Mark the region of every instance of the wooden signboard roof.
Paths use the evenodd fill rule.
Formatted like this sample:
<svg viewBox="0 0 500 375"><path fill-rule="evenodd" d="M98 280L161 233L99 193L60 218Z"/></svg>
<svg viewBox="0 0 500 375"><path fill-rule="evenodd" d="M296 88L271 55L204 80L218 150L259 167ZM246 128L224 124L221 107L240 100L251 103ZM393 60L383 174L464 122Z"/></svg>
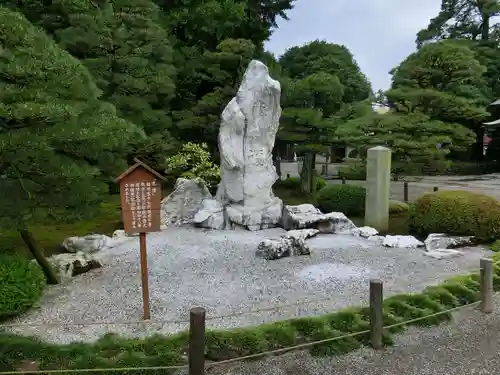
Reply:
<svg viewBox="0 0 500 375"><path fill-rule="evenodd" d="M156 177L162 180L167 180L163 176L147 165L138 159L134 157L135 164L130 167L115 179L115 182L118 182L131 173L139 167L141 167L145 169L155 176Z"/></svg>

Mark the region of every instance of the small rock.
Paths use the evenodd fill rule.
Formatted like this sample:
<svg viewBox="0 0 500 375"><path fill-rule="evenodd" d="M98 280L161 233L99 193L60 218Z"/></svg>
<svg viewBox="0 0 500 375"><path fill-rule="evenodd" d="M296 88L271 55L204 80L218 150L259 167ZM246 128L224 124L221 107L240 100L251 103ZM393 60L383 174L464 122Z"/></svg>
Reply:
<svg viewBox="0 0 500 375"><path fill-rule="evenodd" d="M386 235L382 244L382 245L387 247L396 248L415 248L419 247L424 246L424 243L416 239L415 237L407 235Z"/></svg>
<svg viewBox="0 0 500 375"><path fill-rule="evenodd" d="M325 214L311 204L302 204L295 206L285 206L283 211L282 224L285 230L302 229L317 229L322 233L336 233L350 231L356 227L353 222L342 213L338 212L333 212Z"/></svg>
<svg viewBox="0 0 500 375"><path fill-rule="evenodd" d="M309 238L316 236L320 231L317 229L301 229L297 230L291 230L289 231L284 235L281 237L288 238L295 238L304 241Z"/></svg>
<svg viewBox="0 0 500 375"><path fill-rule="evenodd" d="M216 229L220 230L225 228L224 208L220 202L214 199L205 199L202 203L201 208L196 214L193 219L193 222L195 225L203 228Z"/></svg>
<svg viewBox="0 0 500 375"><path fill-rule="evenodd" d="M81 252L88 254L94 253L100 251L105 248L110 247L113 242L111 238L105 235L99 234L92 234L82 237L69 237L64 240L62 244L63 248L70 253L74 253Z"/></svg>
<svg viewBox="0 0 500 375"><path fill-rule="evenodd" d="M423 255L428 256L437 259L441 259L446 258L455 257L463 255L464 254L459 251L451 249L434 249L436 250L425 251Z"/></svg>
<svg viewBox="0 0 500 375"><path fill-rule="evenodd" d="M378 235L379 232L375 229L371 227L365 226L363 227L355 228L349 232L354 235L363 237L364 238L369 238Z"/></svg>
<svg viewBox="0 0 500 375"><path fill-rule="evenodd" d="M67 280L74 276L90 271L90 270L102 267L102 263L95 255L78 251L77 253L69 253L57 254L47 258L50 263L58 273L62 281Z"/></svg>
<svg viewBox="0 0 500 375"><path fill-rule="evenodd" d="M428 236L424 242L426 247L428 251L440 249L451 249L460 247L464 247L474 245L474 238L471 236L449 236L445 234L441 233L433 233Z"/></svg>
<svg viewBox="0 0 500 375"><path fill-rule="evenodd" d="M278 239L268 239L261 241L257 248L256 255L267 260L274 260L290 256L310 255L310 250L303 240L292 237L282 237Z"/></svg>

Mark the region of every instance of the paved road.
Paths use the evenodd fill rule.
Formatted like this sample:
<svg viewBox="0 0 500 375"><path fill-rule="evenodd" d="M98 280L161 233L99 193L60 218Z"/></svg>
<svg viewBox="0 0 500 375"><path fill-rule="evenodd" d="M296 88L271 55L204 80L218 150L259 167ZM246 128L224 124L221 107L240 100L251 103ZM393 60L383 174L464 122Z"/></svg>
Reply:
<svg viewBox="0 0 500 375"><path fill-rule="evenodd" d="M500 298L495 299L495 310L492 314L486 315L473 308L467 308L456 313L453 322L430 328L411 328L396 339L396 345L380 352L365 348L341 357L313 358L307 352L293 353L259 361L236 364L207 370L207 375L372 375L449 375L500 374Z"/></svg>
<svg viewBox="0 0 500 375"><path fill-rule="evenodd" d="M500 174L490 174L492 175L470 176L429 176L417 178L405 178L409 183L409 200L412 201L426 192L432 191L436 185L440 190L446 189L461 190L468 190L480 192L494 197L500 200ZM399 182L391 182L391 199L404 200L404 181ZM298 176L298 168L297 163L288 163L282 162L281 166L282 170L282 177L288 173L292 176ZM329 164L329 173L335 174L336 169L342 164ZM365 185L365 181L349 181L348 183ZM329 183L341 183L340 180L329 180ZM317 164L317 170L321 170L321 164Z"/></svg>
<svg viewBox="0 0 500 375"><path fill-rule="evenodd" d="M472 176L446 177L442 176L436 177L424 177L420 179L408 178L408 189L409 201L412 201L427 192L433 191L433 187L437 187L441 190L465 190L478 192L492 196L500 200L500 175L485 175L483 176ZM393 182L391 184L391 199L394 199L403 201L404 197L404 181ZM365 185L365 181L346 181L350 184L354 184ZM339 180L329 180L328 183L338 184L342 182Z"/></svg>

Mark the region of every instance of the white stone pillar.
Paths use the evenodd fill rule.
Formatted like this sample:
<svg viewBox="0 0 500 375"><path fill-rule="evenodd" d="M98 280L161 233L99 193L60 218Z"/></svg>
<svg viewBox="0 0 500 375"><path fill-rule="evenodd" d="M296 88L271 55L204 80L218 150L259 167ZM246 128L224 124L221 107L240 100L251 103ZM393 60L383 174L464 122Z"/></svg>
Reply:
<svg viewBox="0 0 500 375"><path fill-rule="evenodd" d="M365 225L375 228L380 232L387 231L389 226L389 204L391 172L391 150L382 146L377 146L368 150L367 155L366 180L366 195L365 218Z"/></svg>

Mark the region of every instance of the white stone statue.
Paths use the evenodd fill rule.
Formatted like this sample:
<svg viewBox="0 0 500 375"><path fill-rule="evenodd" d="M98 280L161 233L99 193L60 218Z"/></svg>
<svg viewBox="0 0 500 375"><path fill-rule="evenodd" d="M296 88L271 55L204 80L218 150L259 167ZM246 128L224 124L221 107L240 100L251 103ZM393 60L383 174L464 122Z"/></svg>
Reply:
<svg viewBox="0 0 500 375"><path fill-rule="evenodd" d="M281 90L280 83L270 77L268 69L261 61L252 60L244 75L242 83L236 95L228 104L222 113L219 134L219 148L221 156L221 179L215 199L217 203L205 204L194 220L197 224L206 227L213 227L210 223L223 223L226 228L231 224L239 224L251 230L264 229L278 225L282 215L283 205L280 199L273 195L272 186L278 178L272 159L272 153L281 113L280 100ZM223 220L214 220L213 215L221 215L222 211L225 215ZM214 212L208 213L206 207L212 207Z"/></svg>

